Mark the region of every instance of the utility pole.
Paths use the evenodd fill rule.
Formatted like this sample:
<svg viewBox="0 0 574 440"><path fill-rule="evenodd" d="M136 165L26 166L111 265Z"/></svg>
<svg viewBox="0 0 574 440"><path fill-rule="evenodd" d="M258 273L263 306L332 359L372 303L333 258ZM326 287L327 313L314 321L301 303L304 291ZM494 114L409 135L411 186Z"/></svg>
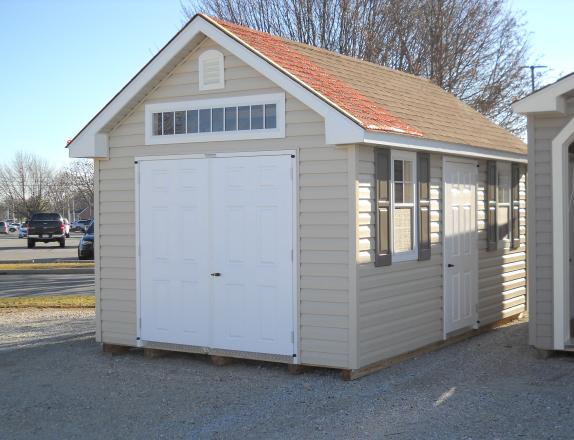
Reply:
<svg viewBox="0 0 574 440"><path fill-rule="evenodd" d="M532 92L536 91L535 90L535 80L534 82L535 76L535 69L543 68L547 68L549 66L537 65L532 65L528 66L522 66L522 68L526 68L530 69L531 75L531 82Z"/></svg>

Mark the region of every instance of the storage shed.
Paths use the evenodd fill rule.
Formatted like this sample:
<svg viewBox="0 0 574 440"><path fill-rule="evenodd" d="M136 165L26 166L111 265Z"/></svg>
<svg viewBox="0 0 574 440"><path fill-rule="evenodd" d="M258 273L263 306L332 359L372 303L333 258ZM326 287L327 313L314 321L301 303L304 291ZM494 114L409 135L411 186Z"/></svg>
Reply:
<svg viewBox="0 0 574 440"><path fill-rule="evenodd" d="M574 274L573 270L574 234L574 72L524 98L513 105L514 111L527 115L529 158L531 172L528 178L531 209L528 221L528 235L531 246L528 256L528 265L532 275L529 280L530 303L529 310L529 343L540 350L563 350L574 351Z"/></svg>
<svg viewBox="0 0 574 440"><path fill-rule="evenodd" d="M526 147L521 141L427 80L198 14L85 126L69 145L70 156L95 158L95 181L97 340L108 345L192 352L336 368L355 376L387 361L520 314L526 309L525 171Z"/></svg>

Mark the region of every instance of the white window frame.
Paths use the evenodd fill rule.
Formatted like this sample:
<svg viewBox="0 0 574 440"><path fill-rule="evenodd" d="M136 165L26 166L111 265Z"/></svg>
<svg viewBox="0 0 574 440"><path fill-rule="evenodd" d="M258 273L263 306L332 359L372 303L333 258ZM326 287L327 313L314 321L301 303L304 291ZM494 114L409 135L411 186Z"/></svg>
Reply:
<svg viewBox="0 0 574 440"><path fill-rule="evenodd" d="M512 234L512 185L511 164L507 162L498 161L496 165L497 170L496 177L496 182L497 220L496 224L497 224L496 236L497 242L497 249L509 248L511 244ZM500 223L498 220L498 216L501 212L500 207L503 207L507 208L508 218L508 237L500 239ZM508 202L501 202L501 198L500 196L502 188L502 184L499 178L501 174L504 174L508 183L506 190L508 195Z"/></svg>
<svg viewBox="0 0 574 440"><path fill-rule="evenodd" d="M417 198L417 192L418 188L417 181L417 157L415 152L411 152L395 150L391 150L391 175L390 182L391 186L390 215L390 238L391 242L390 244L392 256L392 263L417 260L418 258L418 231ZM394 160L402 160L411 161L413 165L413 173L412 177L413 183L412 222L412 233L413 249L409 251L399 252L395 252L394 248L395 244L394 218L395 210L395 187L394 164ZM398 207L411 207L411 203L400 203Z"/></svg>
<svg viewBox="0 0 574 440"><path fill-rule="evenodd" d="M223 54L219 51L213 49L209 49L202 53L198 58L198 62L199 82L198 87L200 91L220 89L224 88L225 81L224 78L224 58ZM204 61L210 61L215 59L218 63L219 73L219 82L210 84L205 84L204 73Z"/></svg>
<svg viewBox="0 0 574 440"><path fill-rule="evenodd" d="M166 102L145 104L145 141L146 145L204 142L215 141L259 139L285 138L285 93L275 93L267 94L232 97ZM153 113L212 108L253 105L276 104L276 128L270 129L237 130L231 131L158 135L153 135Z"/></svg>

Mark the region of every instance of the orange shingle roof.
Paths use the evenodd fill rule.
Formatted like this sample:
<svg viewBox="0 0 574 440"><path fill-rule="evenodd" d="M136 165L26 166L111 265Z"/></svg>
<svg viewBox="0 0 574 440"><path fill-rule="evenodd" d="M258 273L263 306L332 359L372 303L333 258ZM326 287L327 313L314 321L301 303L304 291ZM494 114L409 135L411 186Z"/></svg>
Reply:
<svg viewBox="0 0 574 440"><path fill-rule="evenodd" d="M201 15L206 19L298 81L310 90L350 117L367 130L415 136L429 139L475 146L522 154L526 154L526 144L452 95L426 79L332 52L292 41L221 20Z"/></svg>

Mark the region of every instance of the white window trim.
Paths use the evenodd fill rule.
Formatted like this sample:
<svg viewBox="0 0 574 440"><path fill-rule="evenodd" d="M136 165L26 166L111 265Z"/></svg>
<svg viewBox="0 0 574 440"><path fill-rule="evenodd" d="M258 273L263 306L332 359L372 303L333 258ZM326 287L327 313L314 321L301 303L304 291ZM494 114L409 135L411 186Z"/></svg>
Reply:
<svg viewBox="0 0 574 440"><path fill-rule="evenodd" d="M222 53L214 49L210 49L202 53L198 58L198 62L199 82L198 87L200 91L219 89L224 88L224 82L225 84L224 75L224 57ZM210 60L212 59L216 59L219 65L219 80L217 83L209 84L205 84L204 75L204 71L203 64L205 60Z"/></svg>
<svg viewBox="0 0 574 440"><path fill-rule="evenodd" d="M391 242L390 244L392 256L392 263L417 260L418 258L418 230L417 199L417 192L418 188L417 181L417 158L415 152L400 151L396 150L391 150L391 177L390 181L391 185L390 216L390 238ZM413 182L413 216L412 231L413 249L409 251L396 253L394 249L394 221L395 199L394 160L403 160L412 161L413 165L413 174L412 178Z"/></svg>
<svg viewBox="0 0 574 440"><path fill-rule="evenodd" d="M274 94L267 94L232 97L205 99L186 101L176 101L145 104L145 141L146 145L204 142L215 141L259 139L285 138L285 93L276 93ZM153 135L153 113L178 111L198 109L250 105L258 105L261 104L276 104L276 129L239 130L226 132L186 133L169 135Z"/></svg>
<svg viewBox="0 0 574 440"><path fill-rule="evenodd" d="M512 235L512 185L511 164L508 162L504 162L498 161L496 165L497 169L496 178L496 185L497 217L498 217L500 211L499 208L503 206L508 208L508 237L504 239L500 239L499 229L500 225L497 218L497 225L496 235L497 243L497 249L501 249L510 248ZM499 175L502 173L509 177L506 179L508 183L507 191L508 189L509 202L500 202L501 184L499 180Z"/></svg>

